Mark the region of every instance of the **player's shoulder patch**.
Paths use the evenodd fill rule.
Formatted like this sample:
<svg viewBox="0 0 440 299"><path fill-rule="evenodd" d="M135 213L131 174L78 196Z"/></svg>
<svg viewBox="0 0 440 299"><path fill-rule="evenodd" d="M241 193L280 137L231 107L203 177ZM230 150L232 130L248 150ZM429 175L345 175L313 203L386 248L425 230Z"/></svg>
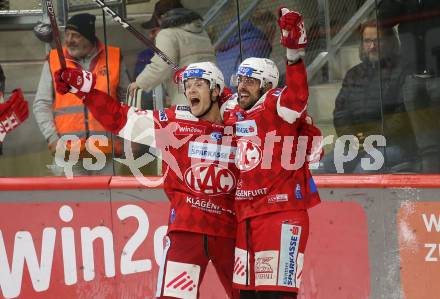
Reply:
<svg viewBox="0 0 440 299"><path fill-rule="evenodd" d="M168 117L166 112L163 108L162 110L159 110L159 121L164 122L168 121Z"/></svg>
<svg viewBox="0 0 440 299"><path fill-rule="evenodd" d="M283 91L285 89L283 88L276 88L272 89L270 92L269 90L269 95L276 97L279 97Z"/></svg>
<svg viewBox="0 0 440 299"><path fill-rule="evenodd" d="M176 105L176 111L191 111L190 107L186 105Z"/></svg>
<svg viewBox="0 0 440 299"><path fill-rule="evenodd" d="M186 105L176 105L175 108L175 118L177 119L193 121L199 121L199 119L192 114L191 111L190 107Z"/></svg>

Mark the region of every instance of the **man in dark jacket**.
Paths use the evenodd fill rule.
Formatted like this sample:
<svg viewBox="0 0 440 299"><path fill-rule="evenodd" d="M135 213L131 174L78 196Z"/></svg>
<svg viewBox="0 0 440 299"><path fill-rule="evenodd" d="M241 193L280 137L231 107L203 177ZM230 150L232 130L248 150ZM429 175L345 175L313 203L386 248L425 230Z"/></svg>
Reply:
<svg viewBox="0 0 440 299"><path fill-rule="evenodd" d="M385 164L390 171L409 170L408 166L413 164L406 163L406 169L399 169L403 162L415 160L414 135L404 105L401 90L405 75L398 59L399 46L397 37L391 28L378 32L376 22L370 21L361 26L361 33L360 58L362 62L349 70L344 79L342 87L336 99L334 114L334 124L338 137L345 135L355 135L359 140L360 145L359 153L355 159L344 165L344 172L363 172L368 171L361 164L361 158L370 158L370 156L363 148L364 139L371 135L383 135L386 140L386 147L376 147L384 154ZM329 159L325 158L327 168Z"/></svg>
<svg viewBox="0 0 440 299"><path fill-rule="evenodd" d="M399 34L402 49L401 54L404 69L408 72L403 89L404 101L414 128L419 153L422 159L422 171L426 173L440 172L440 120L439 116L440 110L440 1L436 0L383 0L379 5L378 10L381 27L388 28L398 24Z"/></svg>

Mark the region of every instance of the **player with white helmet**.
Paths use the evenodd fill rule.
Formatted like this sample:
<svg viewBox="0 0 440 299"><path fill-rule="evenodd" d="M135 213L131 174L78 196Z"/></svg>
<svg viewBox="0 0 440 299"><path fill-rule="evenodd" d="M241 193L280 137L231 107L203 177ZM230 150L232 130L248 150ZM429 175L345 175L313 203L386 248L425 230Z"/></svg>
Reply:
<svg viewBox="0 0 440 299"><path fill-rule="evenodd" d="M233 282L235 287L240 290L240 299L283 299L297 298L301 278L305 247L307 242L309 225L307 209L319 203L320 199L309 170L306 155L314 154L316 147L319 153L319 143L313 141L314 136L319 142L321 135L319 129L313 126L306 112L308 93L308 86L305 66L301 58L301 53L307 43L303 20L299 13L282 8L279 13L279 24L282 32L281 43L286 49L286 86L278 89L279 72L274 62L264 58L248 58L241 63L237 71L238 93L222 106L222 110L225 124L234 126L237 145L236 164L240 171L240 178L235 197L235 211L238 219L235 256L236 265L243 265L243 270L234 272ZM299 145L300 136L309 137L306 144ZM306 162L297 166L296 161Z"/></svg>
<svg viewBox="0 0 440 299"><path fill-rule="evenodd" d="M254 78L260 80L260 88L268 87L267 84L272 84L271 87L274 88L278 86L279 76L279 72L277 67L273 61L269 59L265 58L260 58L252 57L244 60L240 65L237 71L237 76L241 76Z"/></svg>
<svg viewBox="0 0 440 299"><path fill-rule="evenodd" d="M217 102L220 94L222 93L225 86L223 74L215 64L211 62L192 63L183 71L181 81L183 85L183 88L193 115L200 118L209 113L219 114L218 105L212 105ZM208 82L210 94L209 99L209 103L202 102L198 95L190 92L187 93L187 87L198 86L204 81Z"/></svg>
<svg viewBox="0 0 440 299"><path fill-rule="evenodd" d="M188 105L177 105L158 111L145 110L141 111L123 104L104 93L93 88L94 78L80 70L67 68L56 74L56 90L61 93L74 92L81 98L88 109L106 129L126 139L161 149L164 166L164 189L170 201L170 209L164 254L158 277L156 298L181 298L194 299L199 298L199 288L204 276L207 265L211 261L229 298L238 298L238 292L232 288L236 223L233 207L235 188L238 178L234 162L235 148L230 143L230 138L223 138L224 132L218 102L225 93L223 75L212 62L193 63L177 74L175 80L182 82ZM179 287L182 273L185 273L185 284Z"/></svg>
<svg viewBox="0 0 440 299"><path fill-rule="evenodd" d="M236 81L237 85L242 86L258 85L259 88L257 93L250 93L243 87L239 92L239 96L238 100L241 108L246 110L252 107L258 99L262 97L265 92L278 86L279 76L279 72L277 66L272 60L265 58L260 58L252 57L244 60L239 67L236 74L237 78ZM255 82L257 84L250 84Z"/></svg>

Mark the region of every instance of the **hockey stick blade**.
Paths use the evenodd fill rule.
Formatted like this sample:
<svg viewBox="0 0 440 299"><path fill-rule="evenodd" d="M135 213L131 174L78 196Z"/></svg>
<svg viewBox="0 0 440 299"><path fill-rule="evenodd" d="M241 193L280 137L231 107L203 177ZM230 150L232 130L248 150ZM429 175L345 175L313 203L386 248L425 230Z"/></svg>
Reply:
<svg viewBox="0 0 440 299"><path fill-rule="evenodd" d="M45 3L48 16L50 20L53 37L54 41L55 39L57 53L60 63L62 69L66 69L66 62L63 51L61 41L60 34L59 32L52 0L45 0Z"/></svg>
<svg viewBox="0 0 440 299"><path fill-rule="evenodd" d="M156 54L176 71L179 69L178 65L174 62L163 52L155 46L154 42L150 40L143 35L117 13L110 8L101 0L92 0L100 7L109 15L113 18L113 20L119 24L133 34L136 38L142 42L148 47L152 49Z"/></svg>

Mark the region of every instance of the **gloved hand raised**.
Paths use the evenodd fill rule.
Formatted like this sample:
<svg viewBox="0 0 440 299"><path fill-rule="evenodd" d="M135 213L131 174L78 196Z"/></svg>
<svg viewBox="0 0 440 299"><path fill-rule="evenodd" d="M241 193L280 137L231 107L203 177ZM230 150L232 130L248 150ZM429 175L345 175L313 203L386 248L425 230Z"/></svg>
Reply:
<svg viewBox="0 0 440 299"><path fill-rule="evenodd" d="M95 85L96 81L92 73L81 69L73 68L68 68L64 69L61 69L55 72L54 76L55 82L55 88L58 93L63 94L69 93L73 93L79 97L80 99L84 99L87 94L92 91Z"/></svg>
<svg viewBox="0 0 440 299"><path fill-rule="evenodd" d="M298 50L303 49L307 46L307 38L304 23L303 17L299 12L291 11L284 7L280 7L278 13L278 22L280 29L281 33L281 37L280 41L281 45L287 48L287 56L288 60L296 61L300 58L300 54Z"/></svg>
<svg viewBox="0 0 440 299"><path fill-rule="evenodd" d="M28 118L29 114L28 102L24 98L21 89L15 89L9 99L4 103L0 104L0 142L1 144L5 136L5 135L17 127Z"/></svg>

